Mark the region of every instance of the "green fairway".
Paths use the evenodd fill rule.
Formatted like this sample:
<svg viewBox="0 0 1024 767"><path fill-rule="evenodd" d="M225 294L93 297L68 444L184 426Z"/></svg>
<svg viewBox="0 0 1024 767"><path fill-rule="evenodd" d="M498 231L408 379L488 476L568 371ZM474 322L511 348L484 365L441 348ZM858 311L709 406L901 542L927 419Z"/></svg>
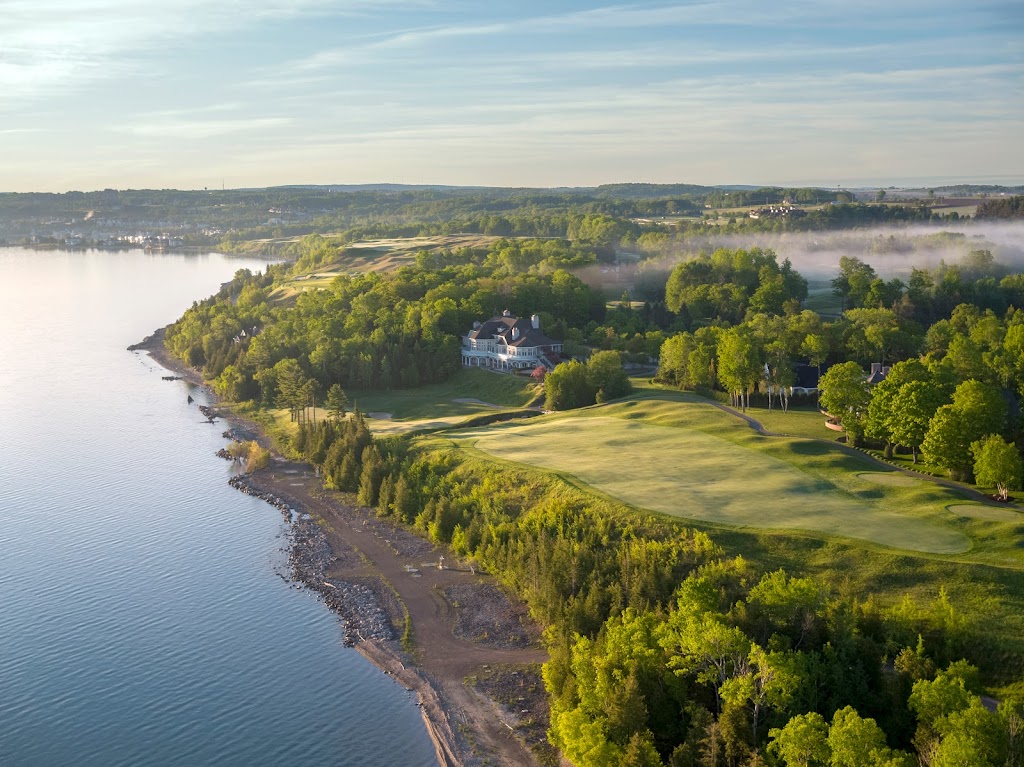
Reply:
<svg viewBox="0 0 1024 767"><path fill-rule="evenodd" d="M920 481L914 478L898 472L863 472L856 475L862 479L874 483L882 485L901 487L913 487L918 485Z"/></svg>
<svg viewBox="0 0 1024 767"><path fill-rule="evenodd" d="M535 382L528 378L491 372L486 370L462 368L443 383L388 391L350 392L350 399L365 413L390 413L392 421L447 421L457 417L464 418L496 410L491 405L507 408L518 408L526 406L534 396Z"/></svg>
<svg viewBox="0 0 1024 767"><path fill-rule="evenodd" d="M836 456L820 454L836 448L802 440L758 437L739 421L705 403L633 401L524 424L499 425L460 434L481 451L508 460L571 474L585 484L638 507L715 524L766 529L801 530L853 538L902 549L934 553L959 553L970 547L969 537L946 523L945 505L957 497L948 491L923 482L914 488L879 485L877 475L868 480L851 473L836 477L830 463ZM742 444L743 438L760 441L762 445Z"/></svg>

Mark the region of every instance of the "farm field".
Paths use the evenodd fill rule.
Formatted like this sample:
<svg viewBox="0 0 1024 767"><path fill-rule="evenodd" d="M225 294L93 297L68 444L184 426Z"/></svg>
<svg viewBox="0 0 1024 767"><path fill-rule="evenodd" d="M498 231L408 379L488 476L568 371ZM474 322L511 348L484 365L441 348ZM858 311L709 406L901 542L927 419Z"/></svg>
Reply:
<svg viewBox="0 0 1024 767"><path fill-rule="evenodd" d="M488 455L566 475L572 481L636 507L688 519L710 527L806 533L825 539L844 538L900 550L1016 567L1024 565L1020 543L1024 514L1003 509L1003 515L988 514L986 505L970 503L966 493L887 470L865 457L829 443L793 437L761 437L741 420L692 395L649 390L631 400L520 423L502 424L453 433L457 443Z"/></svg>

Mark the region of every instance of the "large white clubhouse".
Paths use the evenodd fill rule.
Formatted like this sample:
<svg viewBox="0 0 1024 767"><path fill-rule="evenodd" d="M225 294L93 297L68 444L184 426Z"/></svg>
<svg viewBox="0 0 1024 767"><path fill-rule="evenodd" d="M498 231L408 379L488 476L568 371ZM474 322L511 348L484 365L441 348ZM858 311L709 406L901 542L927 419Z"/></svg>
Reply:
<svg viewBox="0 0 1024 767"><path fill-rule="evenodd" d="M552 370L561 360L558 355L562 350L562 344L547 337L540 329L540 317L535 314L528 320L513 317L506 309L502 314L483 323L475 322L473 328L463 337L462 352L462 364L467 367L481 367L507 371L533 369L539 366Z"/></svg>

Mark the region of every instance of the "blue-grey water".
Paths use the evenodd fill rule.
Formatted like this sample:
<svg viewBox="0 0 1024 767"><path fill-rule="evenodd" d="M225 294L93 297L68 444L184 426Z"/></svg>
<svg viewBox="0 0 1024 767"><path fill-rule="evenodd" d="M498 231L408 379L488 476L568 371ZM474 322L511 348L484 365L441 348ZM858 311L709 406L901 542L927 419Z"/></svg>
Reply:
<svg viewBox="0 0 1024 767"><path fill-rule="evenodd" d="M346 647L336 618L307 592L294 590L278 575L286 564L281 513L226 486L229 466L213 456L225 427L206 425L186 402L187 384L160 380L166 371L124 348L177 316L196 299L209 295L238 268L262 265L218 256L153 255L142 252L39 252L0 247L0 766L177 765L424 767L437 762L411 695Z"/></svg>

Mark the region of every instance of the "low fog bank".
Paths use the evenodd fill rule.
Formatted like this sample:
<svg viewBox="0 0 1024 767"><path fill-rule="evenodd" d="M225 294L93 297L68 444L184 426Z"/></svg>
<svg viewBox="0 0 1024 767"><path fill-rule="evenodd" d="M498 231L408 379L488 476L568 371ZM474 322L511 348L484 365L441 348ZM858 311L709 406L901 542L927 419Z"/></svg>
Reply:
<svg viewBox="0 0 1024 767"><path fill-rule="evenodd" d="M674 252L653 257L644 264L643 271L661 271L702 251L709 252L719 248L760 248L774 250L780 262L788 258L799 272L809 280L829 279L835 276L840 258L844 256L856 257L871 265L882 278L907 277L913 267L933 269L943 261L951 266L975 250L989 250L997 262L1015 272L1024 271L1024 221L1002 222L968 222L818 232L730 234L695 237L673 245Z"/></svg>

